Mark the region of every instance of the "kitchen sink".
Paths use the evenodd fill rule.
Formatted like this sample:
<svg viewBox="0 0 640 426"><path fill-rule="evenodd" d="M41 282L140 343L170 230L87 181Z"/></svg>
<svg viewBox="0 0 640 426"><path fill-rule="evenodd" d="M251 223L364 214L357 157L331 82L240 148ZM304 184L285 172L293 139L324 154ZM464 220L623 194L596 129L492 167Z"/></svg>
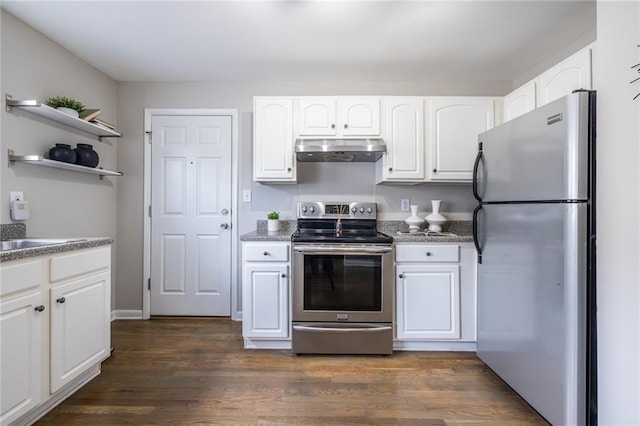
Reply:
<svg viewBox="0 0 640 426"><path fill-rule="evenodd" d="M38 247L50 245L60 244L74 242L84 241L86 239L15 239L11 240L1 241L1 251L5 251Z"/></svg>

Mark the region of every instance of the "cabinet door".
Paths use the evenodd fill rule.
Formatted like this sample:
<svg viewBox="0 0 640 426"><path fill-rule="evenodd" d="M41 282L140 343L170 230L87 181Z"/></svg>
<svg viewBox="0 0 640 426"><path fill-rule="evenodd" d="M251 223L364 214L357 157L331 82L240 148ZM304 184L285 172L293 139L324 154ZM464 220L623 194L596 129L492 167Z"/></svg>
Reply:
<svg viewBox="0 0 640 426"><path fill-rule="evenodd" d="M254 98L254 151L253 155L254 181L268 181L295 182L295 176L293 121L293 100L289 98Z"/></svg>
<svg viewBox="0 0 640 426"><path fill-rule="evenodd" d="M590 90L592 86L591 77L591 50L586 48L556 65L542 74L537 79L537 106L539 107L569 94L576 89L585 89Z"/></svg>
<svg viewBox="0 0 640 426"><path fill-rule="evenodd" d="M429 180L436 181L471 181L474 161L478 148L478 135L494 126L494 100L483 98L455 98L443 97L441 98L430 98L428 102L429 128Z"/></svg>
<svg viewBox="0 0 640 426"><path fill-rule="evenodd" d="M535 81L530 81L530 82L518 88L504 97L503 123L535 109L536 107L536 86Z"/></svg>
<svg viewBox="0 0 640 426"><path fill-rule="evenodd" d="M404 265L400 264L396 266L397 278L397 312L396 331L398 340L443 339L457 339L461 338L460 288L459 265Z"/></svg>
<svg viewBox="0 0 640 426"><path fill-rule="evenodd" d="M382 157L382 181L393 181L420 182L425 180L424 104L422 98L385 97L384 105L386 125L384 139L387 146L387 154Z"/></svg>
<svg viewBox="0 0 640 426"><path fill-rule="evenodd" d="M251 338L289 338L289 312L288 283L289 267L285 264L272 264L245 262L243 276L243 336Z"/></svg>
<svg viewBox="0 0 640 426"><path fill-rule="evenodd" d="M380 98L376 97L344 97L340 99L340 115L339 132L344 136L380 136Z"/></svg>
<svg viewBox="0 0 640 426"><path fill-rule="evenodd" d="M42 295L40 291L0 303L0 336L1 340L0 359L1 412L0 417L0 424L8 424L15 420L40 403L42 396L42 384L43 380L41 367L43 355L47 349L42 347L43 341L42 337L44 316L48 312L35 309L41 305Z"/></svg>
<svg viewBox="0 0 640 426"><path fill-rule="evenodd" d="M336 99L329 97L301 97L298 102L299 120L299 136L335 136L337 132L336 103Z"/></svg>
<svg viewBox="0 0 640 426"><path fill-rule="evenodd" d="M52 287L50 291L50 304L51 308L50 327L50 392L55 392L81 374L93 365L107 358L110 352L110 272L105 272Z"/></svg>

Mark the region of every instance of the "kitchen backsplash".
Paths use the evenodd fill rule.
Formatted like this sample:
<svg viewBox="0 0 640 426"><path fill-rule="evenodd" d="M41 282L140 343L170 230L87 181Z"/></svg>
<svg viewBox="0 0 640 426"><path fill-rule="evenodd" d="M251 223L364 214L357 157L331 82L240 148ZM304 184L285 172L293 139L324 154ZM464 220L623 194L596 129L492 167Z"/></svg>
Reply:
<svg viewBox="0 0 640 426"><path fill-rule="evenodd" d="M23 223L12 223L10 224L0 224L0 240L4 241L11 239L21 239L26 238L26 225Z"/></svg>

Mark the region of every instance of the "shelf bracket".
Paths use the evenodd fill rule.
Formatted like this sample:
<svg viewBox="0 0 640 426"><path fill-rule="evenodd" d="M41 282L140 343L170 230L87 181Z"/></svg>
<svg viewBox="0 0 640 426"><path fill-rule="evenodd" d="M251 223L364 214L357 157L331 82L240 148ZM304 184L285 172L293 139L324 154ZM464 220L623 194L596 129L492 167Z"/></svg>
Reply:
<svg viewBox="0 0 640 426"><path fill-rule="evenodd" d="M12 94L6 94L5 97L6 111L11 112L13 107L37 107L41 105L41 103L35 100L13 100Z"/></svg>
<svg viewBox="0 0 640 426"><path fill-rule="evenodd" d="M8 149L8 167L13 167L15 163L12 159L13 155L14 155L14 151L12 149Z"/></svg>

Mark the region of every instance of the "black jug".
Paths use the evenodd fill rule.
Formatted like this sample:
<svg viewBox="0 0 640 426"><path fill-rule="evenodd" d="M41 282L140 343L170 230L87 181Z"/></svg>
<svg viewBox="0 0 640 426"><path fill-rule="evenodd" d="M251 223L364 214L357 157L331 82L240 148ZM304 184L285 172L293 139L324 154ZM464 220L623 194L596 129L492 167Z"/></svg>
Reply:
<svg viewBox="0 0 640 426"><path fill-rule="evenodd" d="M99 157L96 151L93 150L93 146L89 144L84 144L78 143L75 149L76 157L76 164L88 167L94 168L98 165L99 161Z"/></svg>
<svg viewBox="0 0 640 426"><path fill-rule="evenodd" d="M77 158L76 152L68 144L56 143L54 147L50 148L49 153L49 159L57 161L65 162L70 163L75 163Z"/></svg>

